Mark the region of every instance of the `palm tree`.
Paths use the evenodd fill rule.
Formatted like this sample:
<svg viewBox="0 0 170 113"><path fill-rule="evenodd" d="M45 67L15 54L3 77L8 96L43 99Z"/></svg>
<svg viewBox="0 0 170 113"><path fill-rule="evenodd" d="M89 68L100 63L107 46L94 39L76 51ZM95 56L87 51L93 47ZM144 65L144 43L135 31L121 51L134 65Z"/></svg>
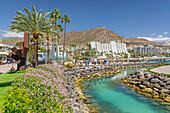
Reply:
<svg viewBox="0 0 170 113"><path fill-rule="evenodd" d="M32 36L33 34L33 36L35 43L35 66L39 65L38 64L38 39L41 34L42 37L43 33L45 33L48 29L50 32L54 32L51 30L52 26L50 26L50 22L48 18L45 18L51 13L46 11L44 12L46 13L41 14L42 10L42 8L38 13L36 10L35 6L32 6L32 12L26 8L24 8L24 10L26 14L25 14L21 11L20 10L16 12L18 15L12 19L16 20L11 22L13 24L10 26L10 30L11 30L18 33L19 32L29 32Z"/></svg>
<svg viewBox="0 0 170 113"><path fill-rule="evenodd" d="M63 27L59 24L57 25L58 35L60 34L58 33L63 31ZM59 58L58 53L58 49L57 51L57 63L59 60L58 56ZM59 41L60 37L58 37L58 47L59 45Z"/></svg>
<svg viewBox="0 0 170 113"><path fill-rule="evenodd" d="M63 27L60 25L60 26L57 25L58 21L59 18L60 20L61 14L60 12L59 14L59 10L55 8L55 10L52 10L50 18L52 22L53 26L54 24L55 30L59 30L57 31L61 30L59 29ZM57 59L58 57L58 51L57 53ZM58 40L59 42L59 37ZM59 28L57 27L61 27ZM52 39L53 41L53 38Z"/></svg>
<svg viewBox="0 0 170 113"><path fill-rule="evenodd" d="M63 61L64 59L64 54L65 48L65 44L66 30L66 25L67 21L69 24L71 21L71 20L66 13L65 16L62 17L61 20L62 23L65 23L64 34L63 48Z"/></svg>

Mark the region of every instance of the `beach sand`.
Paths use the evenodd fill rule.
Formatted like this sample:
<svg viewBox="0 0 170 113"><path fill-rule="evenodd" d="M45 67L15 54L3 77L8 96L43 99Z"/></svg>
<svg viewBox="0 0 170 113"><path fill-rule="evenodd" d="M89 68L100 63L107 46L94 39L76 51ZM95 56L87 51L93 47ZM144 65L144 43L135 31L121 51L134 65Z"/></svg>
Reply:
<svg viewBox="0 0 170 113"><path fill-rule="evenodd" d="M159 73L170 74L170 65L166 65L168 66L162 66L157 68L151 69L151 71Z"/></svg>

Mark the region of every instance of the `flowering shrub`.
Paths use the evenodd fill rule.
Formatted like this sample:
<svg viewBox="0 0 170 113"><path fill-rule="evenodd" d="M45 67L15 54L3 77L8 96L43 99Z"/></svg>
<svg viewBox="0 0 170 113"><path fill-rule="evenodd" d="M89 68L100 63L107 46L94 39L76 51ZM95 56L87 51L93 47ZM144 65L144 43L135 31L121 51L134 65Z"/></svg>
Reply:
<svg viewBox="0 0 170 113"><path fill-rule="evenodd" d="M9 91L9 95L7 96L7 100L5 104L4 112L23 112L21 113L28 112L42 112L40 113L47 112L67 113L73 113L72 102L65 87L66 83L65 78L63 72L58 66L52 65L43 65L45 66L40 66L35 69L20 75L17 79L17 80L13 82L11 90Z"/></svg>

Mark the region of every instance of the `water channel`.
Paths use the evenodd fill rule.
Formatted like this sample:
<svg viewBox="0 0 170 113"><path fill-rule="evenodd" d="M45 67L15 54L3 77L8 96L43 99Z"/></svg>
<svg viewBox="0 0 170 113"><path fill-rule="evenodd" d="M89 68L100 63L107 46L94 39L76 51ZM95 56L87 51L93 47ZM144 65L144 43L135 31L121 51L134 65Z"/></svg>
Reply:
<svg viewBox="0 0 170 113"><path fill-rule="evenodd" d="M162 102L158 102L150 98L144 96L140 94L126 86L124 84L121 80L121 78L122 78L133 72L137 69L144 69L142 68L133 68L129 69L121 69L122 73L108 77L98 78L100 79L86 80L81 83L81 84L83 91L83 92L88 99L87 103L90 104L100 112L98 113L170 113L169 109L170 107L169 105L164 105L160 103Z"/></svg>

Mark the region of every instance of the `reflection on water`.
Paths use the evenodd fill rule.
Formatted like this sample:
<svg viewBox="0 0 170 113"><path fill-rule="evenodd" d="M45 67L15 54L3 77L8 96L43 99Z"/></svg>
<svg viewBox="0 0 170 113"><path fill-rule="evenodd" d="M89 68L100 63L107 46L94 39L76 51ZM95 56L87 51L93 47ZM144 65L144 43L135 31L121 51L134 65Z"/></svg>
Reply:
<svg viewBox="0 0 170 113"><path fill-rule="evenodd" d="M93 106L101 113L169 113L170 107L170 106L166 105L161 105L157 102L152 99L150 99L139 94L133 90L126 86L122 83L121 78L122 78L133 72L137 69L143 69L141 68L134 68L130 69L121 69L122 73L108 77L104 77L99 79L87 80L81 83L83 91L84 90L86 96L88 93L87 99L88 97L88 103L89 103Z"/></svg>

